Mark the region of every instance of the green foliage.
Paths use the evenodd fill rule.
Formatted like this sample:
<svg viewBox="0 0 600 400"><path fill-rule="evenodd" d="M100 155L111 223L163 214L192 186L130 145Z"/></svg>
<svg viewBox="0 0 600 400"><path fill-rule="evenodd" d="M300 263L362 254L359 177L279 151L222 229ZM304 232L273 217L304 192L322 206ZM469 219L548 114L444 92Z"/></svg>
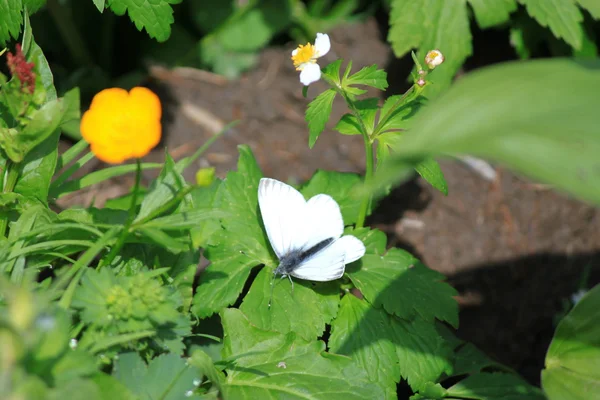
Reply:
<svg viewBox="0 0 600 400"><path fill-rule="evenodd" d="M552 341L546 355L545 368L542 372L542 387L550 400L573 399L599 399L600 375L597 367L600 356L600 340L598 320L600 312L600 285L597 285L584 296L558 325Z"/></svg>
<svg viewBox="0 0 600 400"><path fill-rule="evenodd" d="M464 78L443 96L422 111L412 122L411 131L403 136L397 154L379 177L383 181L398 175L399 168L405 168L427 156L471 154L503 163L537 180L552 184L591 202L600 203L600 192L594 182L598 180L597 157L600 145L597 128L600 120L592 100L600 89L600 71L598 63L580 63L559 59L530 62L525 64L515 63L482 70ZM548 93L562 93L562 96L549 96Z"/></svg>
<svg viewBox="0 0 600 400"><path fill-rule="evenodd" d="M176 4L181 2L181 0L158 0L150 2L140 2L133 0L108 0L108 7L118 15L124 15L126 12L139 30L145 29L150 37L155 38L160 42L165 41L169 38L171 31L170 27L174 20L171 4ZM95 5L100 9L99 4Z"/></svg>

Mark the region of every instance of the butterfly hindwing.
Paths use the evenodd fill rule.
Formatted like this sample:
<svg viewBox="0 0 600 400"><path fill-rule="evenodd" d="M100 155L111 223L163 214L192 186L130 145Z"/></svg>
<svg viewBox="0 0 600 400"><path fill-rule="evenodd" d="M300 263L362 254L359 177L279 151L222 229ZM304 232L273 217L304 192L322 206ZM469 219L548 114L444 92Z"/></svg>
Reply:
<svg viewBox="0 0 600 400"><path fill-rule="evenodd" d="M357 260L363 256L365 252L365 246L359 239L351 235L347 235L336 240L330 245L299 264L290 274L295 277L313 281L329 281L337 279L343 276L345 269L345 265Z"/></svg>

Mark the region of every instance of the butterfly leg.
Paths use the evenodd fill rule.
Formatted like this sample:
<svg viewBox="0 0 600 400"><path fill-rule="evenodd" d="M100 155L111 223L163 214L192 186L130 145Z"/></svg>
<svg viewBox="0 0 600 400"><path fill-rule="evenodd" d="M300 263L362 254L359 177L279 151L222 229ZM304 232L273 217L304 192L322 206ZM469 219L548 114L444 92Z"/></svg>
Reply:
<svg viewBox="0 0 600 400"><path fill-rule="evenodd" d="M288 275L288 277L291 283L292 290L292 294L293 296L294 288L294 283L290 275Z"/></svg>

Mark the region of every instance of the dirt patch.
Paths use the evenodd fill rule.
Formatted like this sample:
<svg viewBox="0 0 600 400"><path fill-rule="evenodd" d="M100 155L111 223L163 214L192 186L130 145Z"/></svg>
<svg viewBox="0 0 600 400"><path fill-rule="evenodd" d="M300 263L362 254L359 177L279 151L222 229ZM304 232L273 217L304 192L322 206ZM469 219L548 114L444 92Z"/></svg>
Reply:
<svg viewBox="0 0 600 400"><path fill-rule="evenodd" d="M461 310L459 336L473 342L487 353L515 369L533 383L539 383L539 373L554 329L553 318L561 309L561 301L575 291L584 267L590 265L596 270L600 260L600 219L598 211L592 207L516 176L503 169L497 169L498 177L494 182L486 181L459 161L444 161L442 165L451 193L446 197L419 179L404 184L382 203L368 222L387 233L391 244L408 249L431 267L444 273L459 291ZM248 144L252 148L265 175L292 182L306 181L317 169L362 172L364 164L364 151L361 137L344 136L331 131L332 122L312 150L308 148L308 134L304 111L308 102L322 87L311 87L308 100L301 97L301 85L288 57L295 44L282 48L267 49L262 54L260 66L235 83L207 73L187 70L169 71L154 69L154 84L166 105L164 143L173 157L177 159L191 154L212 135L232 120L239 119L240 123L223 137L186 172L186 178L193 181L196 168L214 166L221 177L236 166L238 144ZM329 59L340 57L353 60L355 69L371 64L386 65L390 57L389 46L383 42L376 22L372 19L366 23L344 26L331 33L334 50ZM126 192L131 186L132 178L122 178L60 200L62 204L88 204L93 197L99 205L104 199ZM335 102L331 121L337 121L346 110L342 102ZM162 151L155 151L146 161L162 161ZM403 72L408 69L394 61L392 72L397 68ZM401 84L404 79L392 74L389 79ZM88 165L82 174L101 165L97 163ZM590 284L600 282L595 272ZM148 172L146 181L156 174Z"/></svg>

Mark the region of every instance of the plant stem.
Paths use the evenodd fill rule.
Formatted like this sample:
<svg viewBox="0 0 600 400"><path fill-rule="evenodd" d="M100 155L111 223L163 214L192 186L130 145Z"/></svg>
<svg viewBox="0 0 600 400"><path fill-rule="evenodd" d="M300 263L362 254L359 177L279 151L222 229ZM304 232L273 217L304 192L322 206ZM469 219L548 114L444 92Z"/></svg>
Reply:
<svg viewBox="0 0 600 400"><path fill-rule="evenodd" d="M124 225L120 235L117 241L103 262L99 264L98 269L99 270L105 265L110 265L123 246L128 235L131 226L135 218L137 205L137 200L141 178L141 162L138 157L136 160L136 177L132 195L130 209L129 207L128 217Z"/></svg>
<svg viewBox="0 0 600 400"><path fill-rule="evenodd" d="M11 193L14 189L19 175L18 166L9 160L7 160L6 165L6 169L3 173L3 175L6 174L6 180L2 189L2 193ZM0 237L5 237L7 227L8 223L8 217L0 217Z"/></svg>
<svg viewBox="0 0 600 400"><path fill-rule="evenodd" d="M364 135L363 137L365 146L366 164L365 183L369 183L373 175L374 169L374 161L372 143L368 136ZM371 201L371 195L370 195L363 198L361 203L357 220L356 224L356 228L363 228L366 217Z"/></svg>

